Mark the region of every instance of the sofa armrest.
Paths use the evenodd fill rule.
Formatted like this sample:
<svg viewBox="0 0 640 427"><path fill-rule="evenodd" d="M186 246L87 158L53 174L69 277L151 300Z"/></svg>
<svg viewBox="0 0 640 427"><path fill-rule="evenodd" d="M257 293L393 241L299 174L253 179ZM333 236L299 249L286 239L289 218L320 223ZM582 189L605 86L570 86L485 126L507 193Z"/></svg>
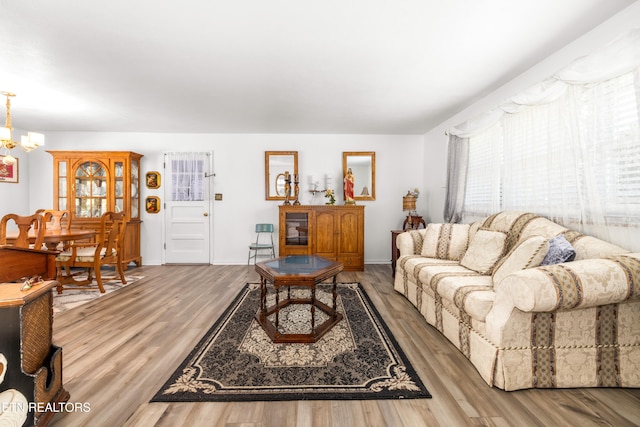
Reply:
<svg viewBox="0 0 640 427"><path fill-rule="evenodd" d="M422 251L422 246L426 232L425 228L424 229L416 230L409 231L399 234L396 238L396 246L400 253L400 256L411 255L419 255Z"/></svg>
<svg viewBox="0 0 640 427"><path fill-rule="evenodd" d="M640 252L607 258L584 260L527 269L509 275L495 286L496 300L511 301L516 308L526 312L549 312L562 309L584 308L617 303L633 299L640 299Z"/></svg>

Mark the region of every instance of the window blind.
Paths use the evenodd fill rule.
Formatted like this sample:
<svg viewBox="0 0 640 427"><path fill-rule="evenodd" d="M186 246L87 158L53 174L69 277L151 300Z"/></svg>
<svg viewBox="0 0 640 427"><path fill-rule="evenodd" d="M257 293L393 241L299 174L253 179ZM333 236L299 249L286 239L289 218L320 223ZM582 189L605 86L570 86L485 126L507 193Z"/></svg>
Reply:
<svg viewBox="0 0 640 427"><path fill-rule="evenodd" d="M529 106L514 114L507 114L494 126L469 140L469 159L464 214L472 216L491 214L501 210L523 210L585 224L603 220L611 224L640 223L640 122L639 105L640 95L635 71L603 82L571 86L563 96L548 104Z"/></svg>

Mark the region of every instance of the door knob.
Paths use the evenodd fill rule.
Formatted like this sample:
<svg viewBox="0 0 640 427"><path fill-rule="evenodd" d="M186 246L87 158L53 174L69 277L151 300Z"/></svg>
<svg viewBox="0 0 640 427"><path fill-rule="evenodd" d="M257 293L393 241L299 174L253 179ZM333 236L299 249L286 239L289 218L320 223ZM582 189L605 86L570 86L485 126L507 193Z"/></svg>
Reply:
<svg viewBox="0 0 640 427"><path fill-rule="evenodd" d="M204 211L203 216L207 217L209 215L207 214L209 213L205 212Z"/></svg>

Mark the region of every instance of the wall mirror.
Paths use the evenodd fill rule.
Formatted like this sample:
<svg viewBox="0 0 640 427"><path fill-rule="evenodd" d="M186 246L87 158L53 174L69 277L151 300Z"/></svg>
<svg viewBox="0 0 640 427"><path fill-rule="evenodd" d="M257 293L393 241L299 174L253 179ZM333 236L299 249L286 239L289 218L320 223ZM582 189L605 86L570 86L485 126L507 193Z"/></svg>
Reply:
<svg viewBox="0 0 640 427"><path fill-rule="evenodd" d="M375 200L375 152L343 152L343 178L347 175L349 169L351 169L354 180L354 200Z"/></svg>
<svg viewBox="0 0 640 427"><path fill-rule="evenodd" d="M285 200L285 171L291 175L291 181L293 186L293 175L298 174L298 151L265 151L265 182L266 200Z"/></svg>

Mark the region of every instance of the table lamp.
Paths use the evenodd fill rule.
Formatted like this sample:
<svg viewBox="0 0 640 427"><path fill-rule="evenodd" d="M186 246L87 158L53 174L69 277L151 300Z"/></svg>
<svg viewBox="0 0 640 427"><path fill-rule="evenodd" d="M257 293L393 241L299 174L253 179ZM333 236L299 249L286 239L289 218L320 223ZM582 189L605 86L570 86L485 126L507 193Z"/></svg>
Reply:
<svg viewBox="0 0 640 427"><path fill-rule="evenodd" d="M407 211L409 212L404 222L404 225L408 225L408 229L414 229L414 225L412 215L412 211L415 211L416 207L416 202L417 198L409 191L403 198L403 211Z"/></svg>

